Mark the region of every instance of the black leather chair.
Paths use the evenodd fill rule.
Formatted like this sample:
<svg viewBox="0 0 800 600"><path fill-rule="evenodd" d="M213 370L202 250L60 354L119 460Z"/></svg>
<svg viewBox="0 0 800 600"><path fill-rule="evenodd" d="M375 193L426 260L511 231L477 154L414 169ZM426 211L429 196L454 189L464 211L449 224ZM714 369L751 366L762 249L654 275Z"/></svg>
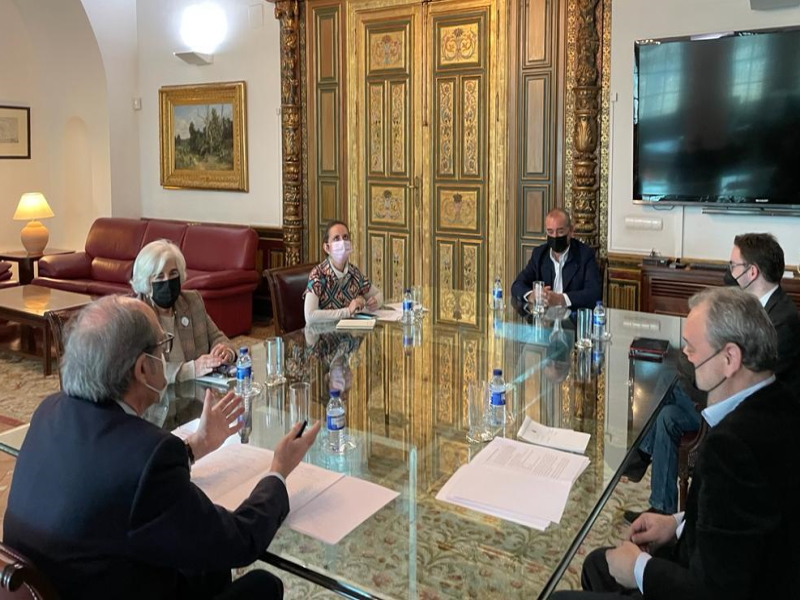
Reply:
<svg viewBox="0 0 800 600"><path fill-rule="evenodd" d="M308 263L306 264L275 268L263 271L269 286L275 326L275 335L280 335L301 329L305 326L303 291L306 289L310 272L315 267L317 263Z"/></svg>
<svg viewBox="0 0 800 600"><path fill-rule="evenodd" d="M0 599L11 599L58 600L58 595L45 575L34 566L28 559L6 544L0 542Z"/></svg>

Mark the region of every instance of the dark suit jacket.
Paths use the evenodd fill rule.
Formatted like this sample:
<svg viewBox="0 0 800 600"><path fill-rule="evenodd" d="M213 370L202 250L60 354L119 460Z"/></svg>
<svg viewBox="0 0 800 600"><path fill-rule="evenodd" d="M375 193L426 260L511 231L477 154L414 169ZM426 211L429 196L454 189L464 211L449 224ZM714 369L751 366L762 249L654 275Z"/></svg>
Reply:
<svg viewBox="0 0 800 600"><path fill-rule="evenodd" d="M770 297L765 307L767 313L777 332L778 342L778 364L776 370L776 376L791 390L800 390L800 315L796 306L789 296L779 286Z"/></svg>
<svg viewBox="0 0 800 600"><path fill-rule="evenodd" d="M286 486L276 477L265 477L234 513L214 505L191 481L187 452L182 440L137 417L128 415L114 402L100 405L59 394L47 398L36 411L16 464L4 524L4 540L34 561L52 580L63 599L171 599L184 597L187 579L179 570L208 571L228 569L252 563L267 547L290 509Z"/></svg>
<svg viewBox="0 0 800 600"><path fill-rule="evenodd" d="M687 501L684 530L672 560L653 557L644 570L644 597L648 600L723 600L796 598L800 587L800 518L798 512L800 505L800 454L795 440L800 427L800 403L794 393L777 382L748 397L715 427L710 429L699 455Z"/></svg>
<svg viewBox="0 0 800 600"><path fill-rule="evenodd" d="M594 308L597 301L602 299L601 282L594 251L590 247L575 239L571 239L568 257L562 271L563 292L568 294L572 308ZM524 299L524 295L531 291L533 282L542 281L548 286L552 286L555 278L555 271L547 244L543 244L534 249L527 265L518 275L512 286L512 296L520 300Z"/></svg>

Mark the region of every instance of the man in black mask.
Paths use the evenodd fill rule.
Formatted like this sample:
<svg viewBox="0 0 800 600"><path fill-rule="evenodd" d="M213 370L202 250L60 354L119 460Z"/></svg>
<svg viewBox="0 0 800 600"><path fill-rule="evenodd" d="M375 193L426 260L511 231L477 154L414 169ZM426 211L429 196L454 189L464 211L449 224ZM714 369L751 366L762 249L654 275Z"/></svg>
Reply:
<svg viewBox="0 0 800 600"><path fill-rule="evenodd" d="M597 301L602 299L600 277L594 251L588 246L573 238L573 229L570 214L558 207L547 214L545 221L547 242L535 248L527 265L518 275L512 287L512 296L523 302L532 302L532 284L537 281L544 282L548 306L564 306L572 308L594 308Z"/></svg>
<svg viewBox="0 0 800 600"><path fill-rule="evenodd" d="M800 325L800 314L795 304L779 285L785 269L783 250L773 235L766 233L747 233L735 237L728 267L724 280L727 286L738 286L757 298L777 332L778 361L774 370L776 376L789 390L800 390ZM692 382L702 363L681 372L682 376L670 397L666 399L656 420L633 456L624 473L630 481L640 481L652 460L650 507L647 512L672 514L677 511L677 488L678 448L682 435L699 430L700 416L693 401L700 400ZM625 511L625 519L631 523L640 515L638 511Z"/></svg>

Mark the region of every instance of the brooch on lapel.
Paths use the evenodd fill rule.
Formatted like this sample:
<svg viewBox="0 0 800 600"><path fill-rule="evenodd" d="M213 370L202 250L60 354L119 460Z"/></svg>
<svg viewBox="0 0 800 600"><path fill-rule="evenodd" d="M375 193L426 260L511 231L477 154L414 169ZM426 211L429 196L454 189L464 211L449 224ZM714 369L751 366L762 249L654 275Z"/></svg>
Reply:
<svg viewBox="0 0 800 600"><path fill-rule="evenodd" d="M188 317L184 316L181 319L181 325L185 327L188 327L189 323L189 321Z"/></svg>

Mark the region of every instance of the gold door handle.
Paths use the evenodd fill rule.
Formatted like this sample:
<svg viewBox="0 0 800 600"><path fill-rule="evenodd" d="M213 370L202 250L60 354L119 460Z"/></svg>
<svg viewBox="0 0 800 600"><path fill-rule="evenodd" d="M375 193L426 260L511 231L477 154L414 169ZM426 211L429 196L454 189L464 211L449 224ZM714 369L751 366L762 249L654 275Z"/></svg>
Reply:
<svg viewBox="0 0 800 600"><path fill-rule="evenodd" d="M408 187L411 191L412 189L414 206L418 212L420 208L420 180L419 176L415 176L412 184L408 184L407 188Z"/></svg>

